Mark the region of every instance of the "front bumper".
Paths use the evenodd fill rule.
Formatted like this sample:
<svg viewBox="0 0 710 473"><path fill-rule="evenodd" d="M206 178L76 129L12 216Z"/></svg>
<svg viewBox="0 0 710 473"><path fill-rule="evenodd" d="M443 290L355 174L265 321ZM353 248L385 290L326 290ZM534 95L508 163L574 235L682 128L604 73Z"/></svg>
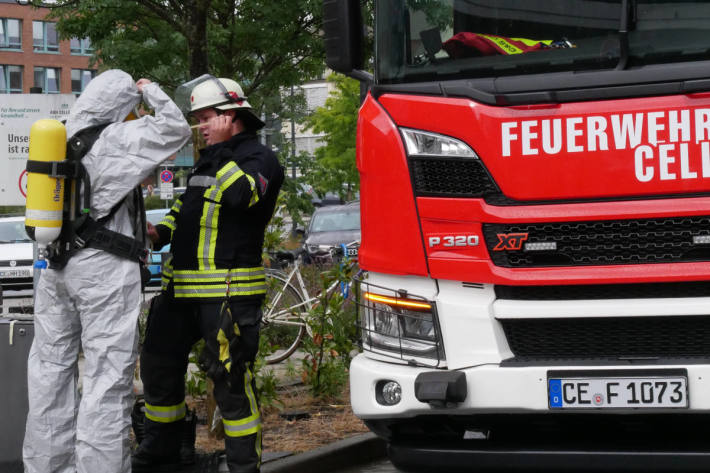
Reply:
<svg viewBox="0 0 710 473"><path fill-rule="evenodd" d="M465 374L466 398L458 403L428 403L417 400L416 380L419 375L433 370L375 360L360 354L351 363L351 401L354 413L363 419L371 430L389 441L389 457L397 467L405 471L472 471L545 471L710 471L710 382L710 365L694 364L659 366L618 367L627 371L634 368L641 370L683 368L688 372L689 407L685 409L623 410L590 409L581 411L559 411L548 408L547 372L560 367L537 366L503 367L493 364L456 370ZM380 405L376 399L376 385L383 380L397 381L402 387L402 400L394 406ZM589 370L595 367L565 367L566 370Z"/></svg>
<svg viewBox="0 0 710 473"><path fill-rule="evenodd" d="M425 415L451 415L532 413L551 414L548 404L547 387L547 371L563 369L567 371L584 371L600 368L597 366L501 366L497 364L489 364L457 370L465 373L467 393L466 399L452 406L438 407L417 400L415 392L415 381L419 374L432 371L432 369L385 362L373 359L362 353L351 362L350 372L351 402L354 414L363 419L394 418L406 418ZM686 369L688 376L689 407L685 409L653 410L658 413L710 413L710 365L693 362L697 364L654 365L628 364L623 366L605 365L604 370L622 369L626 371L631 370ZM384 406L376 401L376 388L378 381L397 381L402 386L402 400L394 406ZM585 412L599 414L632 414L640 411L628 410L609 411L592 408Z"/></svg>

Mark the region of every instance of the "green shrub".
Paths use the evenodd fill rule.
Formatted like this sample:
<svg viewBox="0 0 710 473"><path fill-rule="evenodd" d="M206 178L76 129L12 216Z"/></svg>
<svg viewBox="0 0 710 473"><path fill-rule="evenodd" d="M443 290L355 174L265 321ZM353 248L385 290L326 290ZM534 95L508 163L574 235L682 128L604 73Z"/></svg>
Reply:
<svg viewBox="0 0 710 473"><path fill-rule="evenodd" d="M317 398L331 398L340 394L348 379L348 371L352 352L356 346L357 332L356 318L357 312L353 304L349 304L338 289L329 293L325 290L335 282L347 283L352 280L356 266L352 263L346 263L320 273L320 294L317 302L312 309L307 322L313 337L304 338L302 346L305 356L302 361L302 378L309 388L312 395Z"/></svg>

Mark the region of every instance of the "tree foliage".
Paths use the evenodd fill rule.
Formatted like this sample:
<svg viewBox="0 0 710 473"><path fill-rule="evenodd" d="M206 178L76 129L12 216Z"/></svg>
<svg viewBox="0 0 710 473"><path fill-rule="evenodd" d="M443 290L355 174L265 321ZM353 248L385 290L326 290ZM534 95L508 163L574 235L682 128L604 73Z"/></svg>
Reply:
<svg viewBox="0 0 710 473"><path fill-rule="evenodd" d="M233 78L242 85L252 105L259 109L265 104L267 111L276 111L279 101L278 88L300 83L323 74L323 47L319 33L322 19L321 0L291 0L287 2L263 0L58 0L51 7L51 17L57 20L57 28L63 38L89 37L102 67L121 68L135 77L146 77L158 82L169 90L189 79L205 73ZM35 5L43 4L40 0L32 0Z"/></svg>
<svg viewBox="0 0 710 473"><path fill-rule="evenodd" d="M348 190L352 193L357 190L359 186L358 172L356 166L356 135L358 112L360 105L360 83L354 80L339 74L333 74L327 79L335 85L335 89L330 94L323 107L319 107L315 112L304 120L305 125L316 133L324 133L323 145L315 150L315 161L309 173L309 179L318 191L333 191L342 194ZM347 195L346 198L352 198L352 195Z"/></svg>

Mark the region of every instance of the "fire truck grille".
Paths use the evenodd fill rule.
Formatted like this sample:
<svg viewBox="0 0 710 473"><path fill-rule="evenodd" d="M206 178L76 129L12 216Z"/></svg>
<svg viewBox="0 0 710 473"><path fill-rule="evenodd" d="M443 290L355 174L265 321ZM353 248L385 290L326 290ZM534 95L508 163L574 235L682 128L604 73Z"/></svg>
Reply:
<svg viewBox="0 0 710 473"><path fill-rule="evenodd" d="M582 285L516 286L495 285L496 298L514 300L544 300L548 301L557 300L587 300L610 299L661 298L710 297L710 281L685 282L654 283L622 284Z"/></svg>
<svg viewBox="0 0 710 473"><path fill-rule="evenodd" d="M514 268L523 267L641 264L710 261L710 239L710 216L694 216L660 219L649 219L531 224L483 224L483 233L491 259L495 265ZM557 248L531 252L525 245L531 243L554 243Z"/></svg>
<svg viewBox="0 0 710 473"><path fill-rule="evenodd" d="M661 316L655 317L596 318L512 319L500 320L511 349L517 359L557 360L564 359L586 359L677 358L710 357L710 316Z"/></svg>
<svg viewBox="0 0 710 473"><path fill-rule="evenodd" d="M464 159L410 157L414 189L417 196L462 197L480 197L485 195L501 193L498 188L480 161L468 158Z"/></svg>

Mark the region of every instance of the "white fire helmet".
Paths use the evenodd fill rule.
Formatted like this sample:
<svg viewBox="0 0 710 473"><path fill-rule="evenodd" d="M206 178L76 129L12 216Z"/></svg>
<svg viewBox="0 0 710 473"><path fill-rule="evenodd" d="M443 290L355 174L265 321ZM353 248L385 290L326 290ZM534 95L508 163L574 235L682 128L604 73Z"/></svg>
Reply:
<svg viewBox="0 0 710 473"><path fill-rule="evenodd" d="M247 129L257 130L263 127L264 123L253 113L252 108L238 83L231 79L225 78L216 78L208 73L180 86L176 91L176 101L185 114L190 114L200 110L211 108L223 111L233 109L237 111L236 117L243 121ZM189 103L185 103L189 95Z"/></svg>

